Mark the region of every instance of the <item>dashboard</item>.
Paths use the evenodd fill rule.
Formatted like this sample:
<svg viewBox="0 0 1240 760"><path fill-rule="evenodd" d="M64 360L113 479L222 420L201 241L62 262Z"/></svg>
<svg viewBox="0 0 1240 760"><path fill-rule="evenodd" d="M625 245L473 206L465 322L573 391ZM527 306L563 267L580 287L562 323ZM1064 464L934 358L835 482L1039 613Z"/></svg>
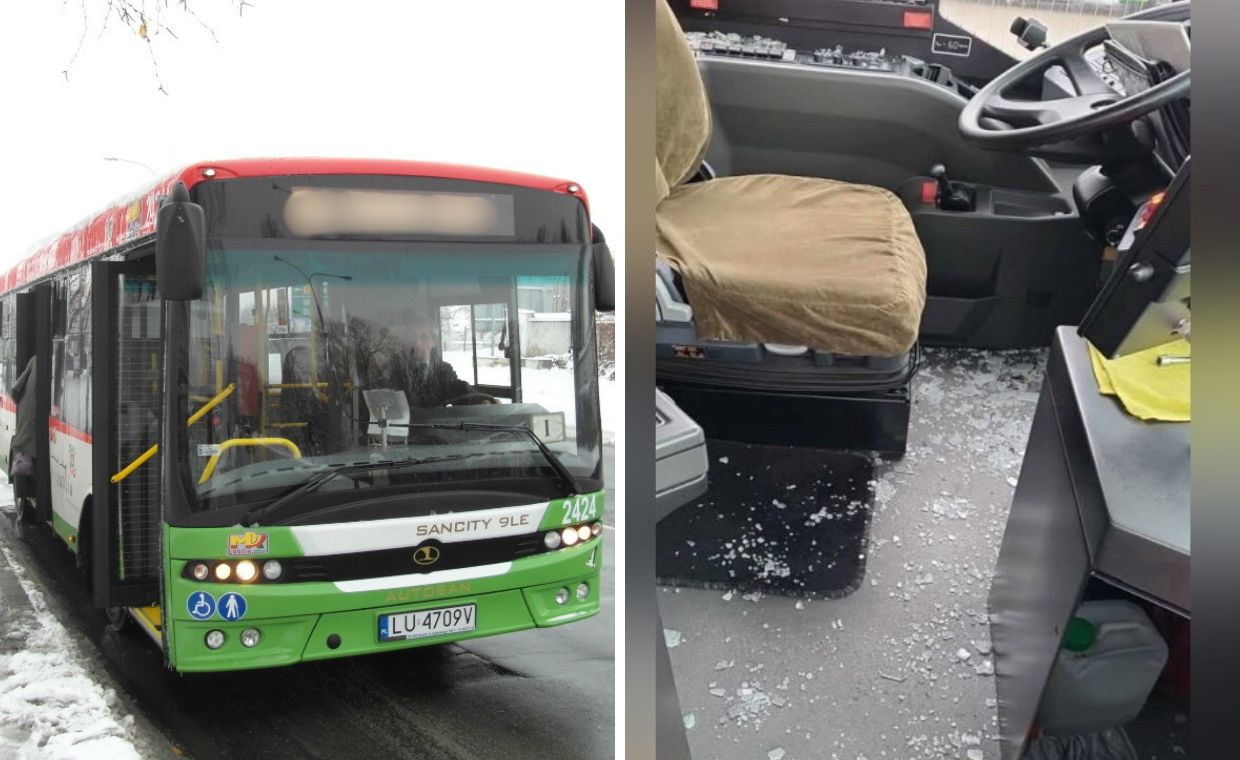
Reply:
<svg viewBox="0 0 1240 760"><path fill-rule="evenodd" d="M691 49L699 56L750 59L814 68L839 68L869 71L924 79L968 98L977 91L974 87L955 79L950 68L940 63L931 63L907 54L890 53L885 49L846 48L842 43L830 47L796 48L780 40L759 35L744 35L734 32L713 31L709 32L695 31L685 35Z"/></svg>

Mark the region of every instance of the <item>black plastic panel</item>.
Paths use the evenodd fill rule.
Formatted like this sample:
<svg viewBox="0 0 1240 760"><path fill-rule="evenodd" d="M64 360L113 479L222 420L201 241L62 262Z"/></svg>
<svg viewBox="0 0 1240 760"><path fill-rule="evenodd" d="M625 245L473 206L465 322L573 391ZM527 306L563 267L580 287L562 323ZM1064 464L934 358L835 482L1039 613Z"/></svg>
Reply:
<svg viewBox="0 0 1240 760"><path fill-rule="evenodd" d="M707 437L757 444L800 446L858 451L873 451L901 457L906 447L912 392L907 385L893 390L868 393L816 395L737 390L676 382L659 376L656 383L689 415L701 425Z"/></svg>
<svg viewBox="0 0 1240 760"><path fill-rule="evenodd" d="M977 208L972 212L944 211L922 200L921 187L929 178L911 179L899 192L910 212L926 255L928 297L921 328L921 340L927 344L999 349L1048 345L1056 326L1079 323L1096 294L1101 264L1101 245L1090 237L1067 196L1057 193L1042 193L976 186Z"/></svg>
<svg viewBox="0 0 1240 760"><path fill-rule="evenodd" d="M921 78L861 70L814 67L772 62L703 57L699 63L714 115L713 131L707 160L720 176L773 173L823 177L895 189L906 179L926 173L933 164L946 164L953 180L1043 192L1059 191L1042 161L1025 156L980 150L962 141L956 124L966 100L954 92Z"/></svg>
<svg viewBox="0 0 1240 760"><path fill-rule="evenodd" d="M1122 255L1104 289L1081 324L1081 334L1107 356L1123 355L1165 343L1177 337L1177 324L1189 318L1190 265L1190 213L1191 163L1185 162L1147 226L1136 233L1131 247Z"/></svg>
<svg viewBox="0 0 1240 760"><path fill-rule="evenodd" d="M1016 63L1015 59L941 16L933 2L925 3L873 0L720 0L717 11L694 10L689 0L671 0L671 5L686 31L721 31L775 38L793 47L809 49L842 45L848 49L886 50L888 54L912 56L930 62L949 66L957 76L975 82L988 81ZM931 14L931 28L918 28L914 22L923 18L922 14ZM951 35L957 44L934 44L936 35ZM906 19L906 13L918 17ZM966 48L961 39L969 40ZM1020 11L1013 9L1013 18Z"/></svg>
<svg viewBox="0 0 1240 760"><path fill-rule="evenodd" d="M451 236L457 241L532 243L589 243L591 232L583 204L575 196L509 185L440 178L363 175L316 175L301 176L227 179L199 183L193 190L195 201L202 204L207 213L208 235L212 237L296 238L284 221L284 207L294 186L326 189L354 189L397 192L464 193L501 197L510 202L513 213L511 235ZM345 239L361 237L408 240L444 240L444 235L344 235Z"/></svg>

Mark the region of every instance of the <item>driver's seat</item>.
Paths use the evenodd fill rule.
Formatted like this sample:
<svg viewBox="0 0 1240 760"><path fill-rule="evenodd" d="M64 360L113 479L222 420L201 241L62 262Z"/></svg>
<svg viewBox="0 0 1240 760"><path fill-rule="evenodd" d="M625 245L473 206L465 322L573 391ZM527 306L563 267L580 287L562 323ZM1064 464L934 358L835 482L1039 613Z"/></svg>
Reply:
<svg viewBox="0 0 1240 760"><path fill-rule="evenodd" d="M907 210L893 193L880 188L815 178L774 175L726 177L691 183L704 158L711 131L710 108L694 56L666 0L656 0L657 87L656 92L656 196L657 254L680 274L700 339L792 344L838 354L879 357L900 356L915 345L926 297L926 267L924 253Z"/></svg>

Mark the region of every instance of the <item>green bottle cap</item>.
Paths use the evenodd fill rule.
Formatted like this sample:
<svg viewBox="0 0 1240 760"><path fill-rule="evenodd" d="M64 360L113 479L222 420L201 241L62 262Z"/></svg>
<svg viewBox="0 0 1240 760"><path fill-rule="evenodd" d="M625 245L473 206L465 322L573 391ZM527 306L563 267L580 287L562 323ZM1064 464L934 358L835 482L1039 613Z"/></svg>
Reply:
<svg viewBox="0 0 1240 760"><path fill-rule="evenodd" d="M1074 652L1083 652L1089 649L1096 641L1096 630L1094 625L1084 618L1073 617L1067 625L1062 648Z"/></svg>

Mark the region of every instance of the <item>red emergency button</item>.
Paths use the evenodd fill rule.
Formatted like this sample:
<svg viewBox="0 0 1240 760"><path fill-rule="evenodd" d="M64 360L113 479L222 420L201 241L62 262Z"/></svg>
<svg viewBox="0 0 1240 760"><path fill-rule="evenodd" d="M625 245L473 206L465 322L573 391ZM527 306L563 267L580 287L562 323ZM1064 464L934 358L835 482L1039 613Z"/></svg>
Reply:
<svg viewBox="0 0 1240 760"><path fill-rule="evenodd" d="M1143 229L1148 223L1165 197L1165 192L1160 192L1153 195L1141 210L1135 230Z"/></svg>
<svg viewBox="0 0 1240 760"><path fill-rule="evenodd" d="M926 180L922 182L921 193L921 201L926 204L934 205L937 200L937 182L933 180Z"/></svg>
<svg viewBox="0 0 1240 760"><path fill-rule="evenodd" d="M903 27L911 29L924 29L928 30L933 28L933 14L928 12L906 11L903 14Z"/></svg>
<svg viewBox="0 0 1240 760"><path fill-rule="evenodd" d="M718 0L690 0L689 4L690 8L694 9L716 11L718 10Z"/></svg>

